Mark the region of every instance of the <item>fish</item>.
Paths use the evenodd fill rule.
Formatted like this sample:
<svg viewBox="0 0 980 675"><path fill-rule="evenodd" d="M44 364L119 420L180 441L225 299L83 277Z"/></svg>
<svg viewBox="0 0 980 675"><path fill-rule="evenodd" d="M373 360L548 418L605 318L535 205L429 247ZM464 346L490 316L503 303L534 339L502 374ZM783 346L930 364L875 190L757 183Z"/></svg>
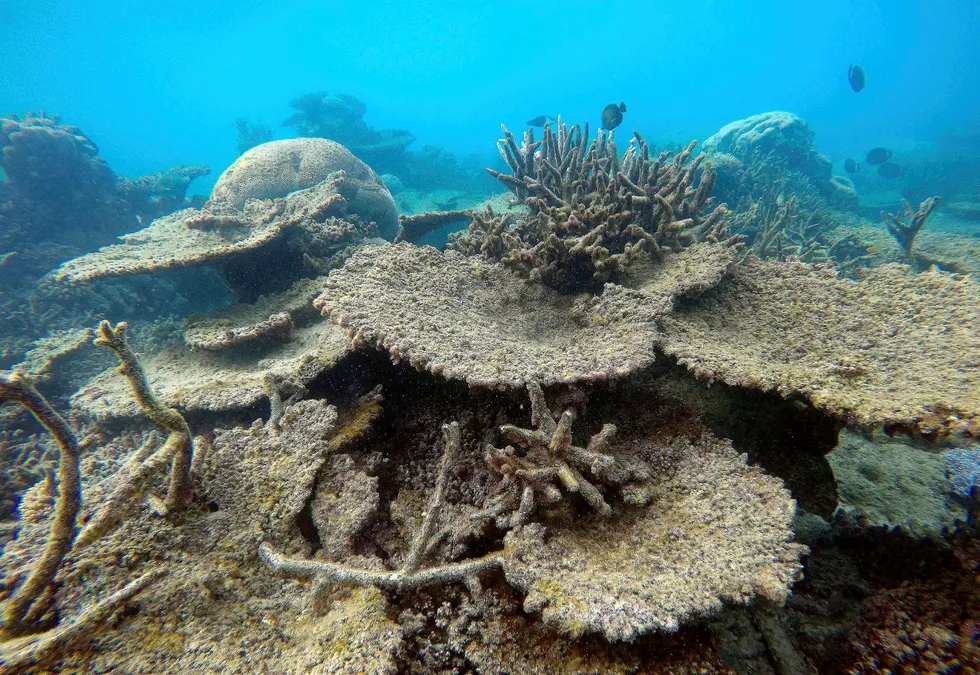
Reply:
<svg viewBox="0 0 980 675"><path fill-rule="evenodd" d="M601 114L602 128L608 130L616 129L622 122L623 118L623 114L627 109L625 103L621 102L618 107L615 103L611 103L604 108Z"/></svg>
<svg viewBox="0 0 980 675"><path fill-rule="evenodd" d="M901 175L903 170L901 166L890 162L886 162L878 166L877 172L879 176L886 178L896 178Z"/></svg>
<svg viewBox="0 0 980 675"><path fill-rule="evenodd" d="M853 174L859 172L860 167L853 159L847 158L844 163L844 168L846 172Z"/></svg>
<svg viewBox="0 0 980 675"><path fill-rule="evenodd" d="M874 255L881 253L881 249L874 245L870 245L865 248L867 254Z"/></svg>
<svg viewBox="0 0 980 675"><path fill-rule="evenodd" d="M545 123L550 122L556 122L555 118L547 115L540 115L527 121L527 126L534 127L543 127Z"/></svg>
<svg viewBox="0 0 980 675"><path fill-rule="evenodd" d="M868 164L875 165L883 164L891 158L892 152L884 148L876 147L871 150L867 153L866 160Z"/></svg>
<svg viewBox="0 0 980 675"><path fill-rule="evenodd" d="M854 92L860 92L865 86L866 78L865 73L862 67L857 65L850 65L848 72L848 80L851 87Z"/></svg>

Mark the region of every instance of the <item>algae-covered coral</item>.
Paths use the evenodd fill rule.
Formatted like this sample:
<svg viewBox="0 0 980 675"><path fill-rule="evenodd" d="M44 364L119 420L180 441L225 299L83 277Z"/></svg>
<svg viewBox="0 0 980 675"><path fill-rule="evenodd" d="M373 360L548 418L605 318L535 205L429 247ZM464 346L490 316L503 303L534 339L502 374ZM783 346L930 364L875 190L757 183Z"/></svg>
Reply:
<svg viewBox="0 0 980 675"><path fill-rule="evenodd" d="M859 606L860 600L824 597L805 556L848 555L846 542L821 540L821 531L853 537L844 520L828 524L838 490L825 456L844 424L913 434L919 443L977 436L978 290L971 278L888 265L850 277L797 260L758 261L727 228L731 211L715 203L716 166L693 145L655 157L639 133L621 158L611 134L559 123L538 142L528 130L522 146L507 131L499 147L513 173L497 175L523 204L511 214L471 210L473 224L444 250L376 239L391 198L374 175L325 164L357 161L322 139L253 148L224 174L206 207L165 216L118 245L63 264L61 282L94 280L108 273L155 275L173 266L213 264L237 293L235 304L187 318L179 342L140 353L129 343L133 327L100 323L96 343L114 350L123 366L92 377L71 397L71 420L62 427L64 483L40 480L23 495L16 538L5 547L3 597L15 611L0 638L5 666L26 670L274 672L733 672L755 657L800 670L825 662L793 641ZM0 399L26 403L44 423L48 414L26 384L29 371L0 378ZM72 507L71 467L76 467L82 504ZM165 442L141 413L170 432ZM75 336L65 354L87 351ZM22 612L25 593L38 608ZM771 117L759 129L781 128Z"/></svg>

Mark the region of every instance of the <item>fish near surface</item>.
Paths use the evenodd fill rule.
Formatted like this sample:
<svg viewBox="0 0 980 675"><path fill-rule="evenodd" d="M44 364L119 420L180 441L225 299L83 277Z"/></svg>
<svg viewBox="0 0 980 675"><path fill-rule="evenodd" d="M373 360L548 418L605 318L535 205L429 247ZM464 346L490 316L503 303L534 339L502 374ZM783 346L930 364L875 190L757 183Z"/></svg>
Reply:
<svg viewBox="0 0 980 675"><path fill-rule="evenodd" d="M854 92L859 92L864 88L866 81L865 73L862 67L857 65L850 65L848 72L848 80L851 87Z"/></svg>
<svg viewBox="0 0 980 675"><path fill-rule="evenodd" d="M849 158L844 161L844 168L847 173L853 174L859 172L860 168L858 164L852 159Z"/></svg>
<svg viewBox="0 0 980 675"><path fill-rule="evenodd" d="M602 128L608 130L616 129L622 122L623 118L623 114L627 109L625 103L623 101L618 105L611 103L604 108L601 114Z"/></svg>
<svg viewBox="0 0 980 675"><path fill-rule="evenodd" d="M871 150L867 153L866 160L868 164L875 165L883 164L891 158L892 152L884 148L876 147Z"/></svg>
<svg viewBox="0 0 980 675"><path fill-rule="evenodd" d="M879 176L886 178L896 178L902 174L902 167L896 163L886 162L878 166L877 172Z"/></svg>
<svg viewBox="0 0 980 675"><path fill-rule="evenodd" d="M556 122L555 118L547 115L540 115L527 121L527 126L534 127L543 127L546 122Z"/></svg>

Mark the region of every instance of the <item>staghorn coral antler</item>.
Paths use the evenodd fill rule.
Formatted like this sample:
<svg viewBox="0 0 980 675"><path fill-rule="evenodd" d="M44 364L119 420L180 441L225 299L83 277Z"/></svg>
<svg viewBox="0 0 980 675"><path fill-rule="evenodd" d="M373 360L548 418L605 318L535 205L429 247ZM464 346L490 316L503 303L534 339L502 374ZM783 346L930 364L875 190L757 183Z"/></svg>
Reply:
<svg viewBox="0 0 980 675"><path fill-rule="evenodd" d="M54 436L59 446L58 481L58 496L45 551L26 580L13 595L4 611L4 625L9 628L22 629L38 623L53 602L53 595L46 592L59 568L64 557L71 550L77 516L81 501L81 487L79 471L79 447L74 434L64 418L55 411L27 378L17 372L2 372L0 376L0 402L9 401L23 406Z"/></svg>
<svg viewBox="0 0 980 675"><path fill-rule="evenodd" d="M117 371L127 379L138 404L150 419L171 432L161 453L172 454L171 475L167 494L157 510L163 515L178 509L183 503L190 479L190 469L193 452L193 439L187 422L179 412L160 403L150 388L138 357L128 343L128 324L122 321L114 326L104 319L98 327L98 337L92 342L97 346L106 347L115 353L120 362Z"/></svg>
<svg viewBox="0 0 980 675"><path fill-rule="evenodd" d="M881 211L881 217L889 232L899 244L906 256L911 257L915 238L933 212L937 209L941 201L940 196L934 196L921 202L917 211L913 212L910 204L906 199L902 200L904 208L904 216L911 220L907 224L894 214Z"/></svg>

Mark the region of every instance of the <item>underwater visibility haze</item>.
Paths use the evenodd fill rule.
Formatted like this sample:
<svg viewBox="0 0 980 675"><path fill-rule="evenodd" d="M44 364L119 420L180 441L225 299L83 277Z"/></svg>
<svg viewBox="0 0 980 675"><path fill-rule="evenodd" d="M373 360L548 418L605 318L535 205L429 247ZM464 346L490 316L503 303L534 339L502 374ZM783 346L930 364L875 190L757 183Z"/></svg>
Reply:
<svg viewBox="0 0 980 675"><path fill-rule="evenodd" d="M0 7L0 673L603 673L776 675L980 672L980 58L980 6L972 2L733 3L297 2L72 3L44 0Z"/></svg>

